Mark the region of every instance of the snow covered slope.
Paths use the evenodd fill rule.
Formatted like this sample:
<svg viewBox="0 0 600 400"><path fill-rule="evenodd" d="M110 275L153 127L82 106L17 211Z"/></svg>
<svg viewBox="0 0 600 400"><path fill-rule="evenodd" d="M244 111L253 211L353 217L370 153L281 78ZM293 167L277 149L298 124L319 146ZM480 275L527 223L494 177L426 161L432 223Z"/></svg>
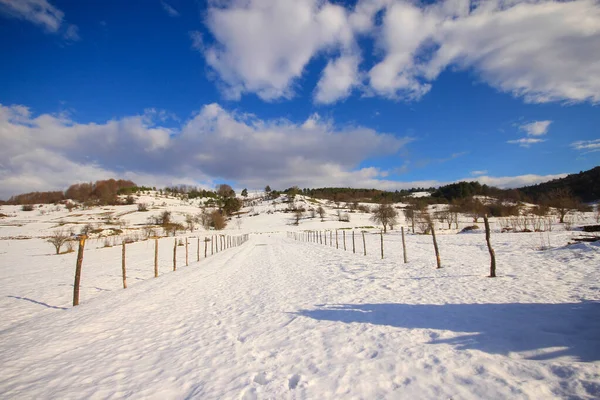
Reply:
<svg viewBox="0 0 600 400"><path fill-rule="evenodd" d="M489 259L482 232L438 235L443 268L436 269L430 235L406 235L409 264L403 264L401 238L397 230L384 236L385 259L381 260L378 230L365 230L367 255L363 256L362 233L357 229L353 254L350 230L346 230L346 252L343 248L343 230L338 230L338 249L331 245L294 241L286 235L285 230L352 227L368 223L368 214L352 214L351 223L307 218L298 227L289 225L289 214L268 211L274 207L266 204L256 217L244 214L242 227L231 226L226 235L251 233L247 243L204 258L202 241L198 263L198 239L215 233L201 230L188 235L190 266L185 266L184 246L178 246L177 271L172 271L173 237L159 240L160 277L153 278L154 241L141 241L127 246L128 289L122 289L120 247L103 248L101 241L90 241L85 253L80 307L70 307L76 254L52 255L50 245L39 237L52 226L44 214L27 220L15 209L0 230L0 340L0 398L99 399L111 398L192 399L364 399L387 398L434 399L505 399L600 398L600 246L593 244L564 245L574 233L556 229L549 233L495 233L492 237L498 260L498 279L487 278ZM6 230L34 238L8 241ZM551 250L539 251L540 244L550 244Z"/></svg>
<svg viewBox="0 0 600 400"><path fill-rule="evenodd" d="M112 286L77 308L58 309L66 303L44 304L48 312L0 331L0 356L3 361L0 394L3 398L289 398L543 398L576 396L590 399L600 395L600 328L597 277L599 247L587 244L545 252L499 246L501 278L486 279L485 253L476 242L477 235L444 236L440 244L447 254L443 270L433 270L430 252L419 252L427 237L409 236L409 249L413 254L410 264L400 264L396 251L383 260L322 245L294 241L282 235L254 235L249 242L154 279L144 280L125 290Z"/></svg>

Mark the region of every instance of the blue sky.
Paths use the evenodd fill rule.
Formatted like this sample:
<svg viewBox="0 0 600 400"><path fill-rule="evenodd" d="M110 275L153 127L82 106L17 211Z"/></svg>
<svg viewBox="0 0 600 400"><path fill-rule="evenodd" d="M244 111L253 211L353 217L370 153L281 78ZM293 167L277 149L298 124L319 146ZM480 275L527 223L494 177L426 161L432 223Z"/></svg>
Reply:
<svg viewBox="0 0 600 400"><path fill-rule="evenodd" d="M308 0L156 1L110 1L0 0L0 139L0 198L31 190L63 189L71 183L121 176L147 185L194 184L210 187L223 180L241 188L347 186L392 189L437 185L470 178L501 187L522 186L600 165L600 5L593 1L471 2L460 0L420 3L401 0L319 1Z"/></svg>

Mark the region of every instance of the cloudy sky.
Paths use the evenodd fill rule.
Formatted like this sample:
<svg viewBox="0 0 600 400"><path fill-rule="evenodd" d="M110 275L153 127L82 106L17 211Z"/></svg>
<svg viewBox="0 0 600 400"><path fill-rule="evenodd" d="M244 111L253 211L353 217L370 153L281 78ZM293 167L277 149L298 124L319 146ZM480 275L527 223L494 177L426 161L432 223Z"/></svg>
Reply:
<svg viewBox="0 0 600 400"><path fill-rule="evenodd" d="M226 181L237 188L346 186L391 189L430 186L461 180L474 180L506 188L531 184L600 165L600 2L589 0L563 1L467 1L423 2L400 0L213 0L82 1L70 0L0 0L0 198L27 191L61 189L75 182L121 177L146 185L191 184L207 187Z"/></svg>

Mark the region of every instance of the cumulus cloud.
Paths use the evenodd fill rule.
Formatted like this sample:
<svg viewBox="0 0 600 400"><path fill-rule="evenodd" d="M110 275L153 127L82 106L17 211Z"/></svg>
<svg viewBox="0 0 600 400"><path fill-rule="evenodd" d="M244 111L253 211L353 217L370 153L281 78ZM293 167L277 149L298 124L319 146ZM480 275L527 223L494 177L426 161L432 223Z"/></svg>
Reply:
<svg viewBox="0 0 600 400"><path fill-rule="evenodd" d="M23 191L61 189L76 181L88 181L115 176L134 180L138 183L154 185L180 183L212 184L217 178L234 181L241 186L262 187L269 183L272 187L351 185L378 186L388 172L375 168L358 168L368 158L395 154L411 140L361 127L336 128L332 122L313 115L300 124L284 120L261 120L251 115L229 112L217 104L211 104L203 107L194 117L175 128L166 128L160 124L173 116L161 110L147 109L144 114L125 117L100 123L78 123L65 116L45 114L35 116L26 106L0 106L0 141L4 144L0 149L0 197L6 197Z"/></svg>
<svg viewBox="0 0 600 400"><path fill-rule="evenodd" d="M62 33L64 38L69 41L75 41L80 40L77 26L71 24L63 29L64 16L64 12L59 9L46 0L0 0L0 14L10 17L25 20L41 27L46 31L50 33Z"/></svg>
<svg viewBox="0 0 600 400"><path fill-rule="evenodd" d="M322 74L321 78L318 82L314 99L316 103L330 104L349 96L353 87L357 86L359 82L359 76L358 67L360 60L357 55L352 54L350 55L342 56L332 61L329 61Z"/></svg>
<svg viewBox="0 0 600 400"><path fill-rule="evenodd" d="M488 174L486 173L489 171L485 170L473 170L475 171L471 171L471 175L476 176Z"/></svg>
<svg viewBox="0 0 600 400"><path fill-rule="evenodd" d="M326 1L310 0L233 0L233 1L213 3L207 11L206 24L215 39L214 44L204 47L202 51L209 66L216 71L225 88L225 93L229 98L238 99L245 93L255 93L261 98L268 101L280 98L290 98L294 96L294 81L302 75L307 64L317 53L345 49L350 52L354 45L354 36L349 13L344 7ZM352 84L347 82L332 82L331 73L325 73L323 87L332 88L343 96ZM343 58L329 65L330 70L344 70L347 81L356 60L351 58ZM329 100L334 94L324 94L321 89L317 98ZM363 20L356 24L365 24Z"/></svg>
<svg viewBox="0 0 600 400"><path fill-rule="evenodd" d="M440 73L449 68L460 68L474 71L482 82L532 103L600 101L600 5L594 0L558 1L544 0L482 1L452 0L430 4L401 0L360 0L352 7L347 8L326 0L227 0L212 3L207 12L206 23L214 39L214 43L201 49L209 65L216 73L228 96L235 99L246 93L255 93L264 100L294 97L294 88L309 62L320 55L328 60L316 89L315 103L331 103L348 96L352 88L361 87L364 94L404 100L417 100L428 93ZM357 62L362 56L357 44L360 36L374 39L376 50L375 63L361 65L365 70L357 70Z"/></svg>
<svg viewBox="0 0 600 400"><path fill-rule="evenodd" d="M528 135L532 136L536 136L545 135L548 131L548 129L552 121L548 120L542 121L536 121L522 125L519 128L520 130L525 131Z"/></svg>

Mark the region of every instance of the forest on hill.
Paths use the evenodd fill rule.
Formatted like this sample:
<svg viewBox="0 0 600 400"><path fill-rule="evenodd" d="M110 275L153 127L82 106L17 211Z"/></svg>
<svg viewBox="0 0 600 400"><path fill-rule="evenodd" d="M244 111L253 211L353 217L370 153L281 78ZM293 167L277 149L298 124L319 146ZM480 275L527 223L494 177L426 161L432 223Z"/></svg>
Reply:
<svg viewBox="0 0 600 400"><path fill-rule="evenodd" d="M337 203L360 202L380 203L385 202L413 202L412 194L418 192L428 192L432 196L419 198L420 203L450 203L457 200L469 199L473 196L488 196L503 200L520 201L541 204L547 204L556 193L567 193L581 202L592 202L600 199L600 166L587 171L584 171L540 184L513 189L501 189L474 181L469 182L463 181L442 186L438 188L417 188L389 191L374 189L339 187L309 188L299 189L297 185L281 191L271 190L269 186L266 187L269 196L273 198L282 193L290 195L300 194L315 198L329 200ZM13 196L4 204L47 204L70 200L99 204L117 204L121 201L117 195L129 195L141 191L157 190L156 188L137 186L133 181L109 179L96 181L95 183L76 183L64 191L31 192ZM180 185L165 188L158 191L191 198L204 197L213 198L221 197L217 190L212 191L186 185ZM247 194L247 190L243 189L242 195Z"/></svg>

